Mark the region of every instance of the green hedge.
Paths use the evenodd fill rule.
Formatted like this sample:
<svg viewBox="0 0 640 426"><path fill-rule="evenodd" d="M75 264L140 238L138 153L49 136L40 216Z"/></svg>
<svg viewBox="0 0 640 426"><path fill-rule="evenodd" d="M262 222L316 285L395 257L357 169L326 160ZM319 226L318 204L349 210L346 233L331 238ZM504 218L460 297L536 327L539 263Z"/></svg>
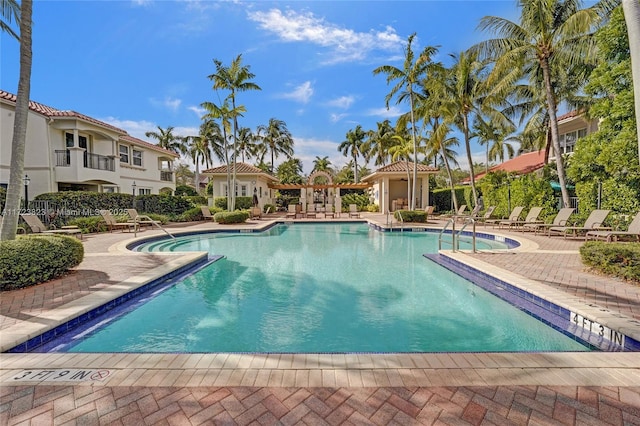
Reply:
<svg viewBox="0 0 640 426"><path fill-rule="evenodd" d="M402 220L402 222L408 222L427 223L427 213L423 210L412 211L410 210L398 210L394 212L394 217L398 220Z"/></svg>
<svg viewBox="0 0 640 426"><path fill-rule="evenodd" d="M630 280L640 282L640 243L607 243L603 242L589 241L580 247L580 252L583 263L605 274Z"/></svg>
<svg viewBox="0 0 640 426"><path fill-rule="evenodd" d="M434 211L439 213L452 211L452 207L451 188L444 188L442 189L435 189L432 194L431 198L431 202L434 207ZM459 206L466 203L470 210L476 204L471 201L472 193L470 186L463 187L454 187L455 196Z"/></svg>
<svg viewBox="0 0 640 426"><path fill-rule="evenodd" d="M238 196L240 197L236 197L236 207L235 205L236 210L250 209L253 205L253 197L242 197ZM220 208L224 210L228 210L227 203L227 197L216 197L214 200L214 206Z"/></svg>
<svg viewBox="0 0 640 426"><path fill-rule="evenodd" d="M58 277L64 274L70 269L80 264L84 255L84 249L82 243L74 237L58 235L39 235L35 236L19 236L16 240L0 241L0 291L13 290L41 283Z"/></svg>
<svg viewBox="0 0 640 426"><path fill-rule="evenodd" d="M368 206L370 203L370 199L369 195L365 194L355 193L350 193L342 196L342 212L349 212L349 204L356 204L358 207L358 211L368 211Z"/></svg>
<svg viewBox="0 0 640 426"><path fill-rule="evenodd" d="M240 211L228 212L219 212L214 215L214 220L221 224L229 224L242 223L246 221L250 216L249 212L245 211Z"/></svg>

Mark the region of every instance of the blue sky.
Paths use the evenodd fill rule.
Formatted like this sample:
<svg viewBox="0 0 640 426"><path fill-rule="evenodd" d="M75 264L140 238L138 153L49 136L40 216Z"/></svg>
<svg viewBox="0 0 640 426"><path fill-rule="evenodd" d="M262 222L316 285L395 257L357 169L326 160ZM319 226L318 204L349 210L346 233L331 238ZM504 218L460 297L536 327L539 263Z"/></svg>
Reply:
<svg viewBox="0 0 640 426"><path fill-rule="evenodd" d="M213 58L228 65L239 53L255 75L254 81L262 91L239 93L237 102L248 109L238 124L254 129L274 117L285 121L294 138L295 156L303 161L305 175L311 172L313 158L327 156L338 168L349 161L336 150L348 131L359 124L366 130L376 128L376 122L389 118L394 123L398 115L408 110L407 104L385 106L385 97L390 89L383 75L374 76L372 70L381 65L402 66L403 48L409 34L417 33L416 52L428 45L439 46L438 60L448 63L450 53L456 53L489 36L475 30L480 18L488 14L516 20L518 16L515 1L333 1L261 2L188 0L182 1L74 1L36 0L34 4L33 53L31 99L59 109L74 110L115 125L144 140L146 131L173 125L180 135L197 134L204 101L221 102L207 76L215 72ZM0 41L0 88L17 93L19 44L2 33ZM484 161L484 149L473 144L474 159ZM460 166L467 167L462 145L458 149Z"/></svg>

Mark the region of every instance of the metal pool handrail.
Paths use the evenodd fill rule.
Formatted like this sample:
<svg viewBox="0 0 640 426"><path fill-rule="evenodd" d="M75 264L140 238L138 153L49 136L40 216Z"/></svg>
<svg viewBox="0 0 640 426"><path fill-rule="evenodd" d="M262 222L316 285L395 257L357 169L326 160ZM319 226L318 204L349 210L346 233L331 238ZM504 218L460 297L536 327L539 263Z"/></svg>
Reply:
<svg viewBox="0 0 640 426"><path fill-rule="evenodd" d="M175 236L168 231L154 220L151 223L156 226L174 240L175 240ZM134 219L134 237L137 237L137 230L139 226L139 224L137 220L137 216Z"/></svg>
<svg viewBox="0 0 640 426"><path fill-rule="evenodd" d="M472 247L473 253L476 253L476 223L475 219L471 218L466 218L463 226L457 232L455 227L456 219L455 217L449 219L445 225L442 229L439 234L438 241L438 250L442 250L442 238L450 223L452 226L451 230L452 246L452 251L454 252L459 249L459 241L461 233L467 226L470 222L472 225Z"/></svg>
<svg viewBox="0 0 640 426"><path fill-rule="evenodd" d="M458 236L456 239L456 243L457 247L454 248L454 252L456 248L459 250L459 237L462 232L467 226L467 225L471 223L472 225L472 249L473 253L476 253L476 222L474 218L466 218L463 226L459 229L458 234L457 232Z"/></svg>

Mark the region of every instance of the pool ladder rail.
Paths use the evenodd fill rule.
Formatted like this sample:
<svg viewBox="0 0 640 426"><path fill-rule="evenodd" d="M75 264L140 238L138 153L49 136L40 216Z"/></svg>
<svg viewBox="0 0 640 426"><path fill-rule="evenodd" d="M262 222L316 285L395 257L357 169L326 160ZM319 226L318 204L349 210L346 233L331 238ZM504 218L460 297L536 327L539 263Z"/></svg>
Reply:
<svg viewBox="0 0 640 426"><path fill-rule="evenodd" d="M156 226L170 237L175 241L175 236L168 231L157 222L158 221L153 220L151 223ZM135 223L134 230L134 237L137 237L137 231L139 227L138 219L137 216L133 219L134 225Z"/></svg>
<svg viewBox="0 0 640 426"><path fill-rule="evenodd" d="M477 252L476 247L476 222L474 218L465 218L463 226L457 231L455 226L456 222L456 218L454 217L449 219L439 234L438 243L438 250L442 250L442 245L443 237L445 232L451 223L451 239L452 251L454 252L459 249L459 242L461 234L470 223L472 226L472 252L475 253Z"/></svg>
<svg viewBox="0 0 640 426"><path fill-rule="evenodd" d="M390 227L391 231L393 231L393 219L395 215L392 215L390 220L390 213L388 210L386 214L387 222L387 226ZM404 228L404 224L403 219L401 214L399 214L398 217L400 218L399 221L401 224L400 228L400 232L403 233Z"/></svg>

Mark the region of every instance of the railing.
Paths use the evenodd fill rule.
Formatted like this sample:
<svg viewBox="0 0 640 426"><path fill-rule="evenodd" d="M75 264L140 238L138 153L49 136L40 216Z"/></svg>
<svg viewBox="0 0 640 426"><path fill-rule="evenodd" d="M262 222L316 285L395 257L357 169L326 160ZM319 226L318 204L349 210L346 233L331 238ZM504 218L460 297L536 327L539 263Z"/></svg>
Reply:
<svg viewBox="0 0 640 426"><path fill-rule="evenodd" d="M157 222L157 221L153 220L149 223L156 226L170 237L175 241L175 236L168 231L163 227ZM133 220L134 224L134 238L137 237L137 232L140 225L136 216Z"/></svg>
<svg viewBox="0 0 640 426"><path fill-rule="evenodd" d="M456 217L450 219L439 233L438 242L438 250L442 250L442 242L445 231L451 223L451 239L452 251L454 252L459 249L459 244L460 236L469 223L473 224L472 225L472 247L473 253L476 253L476 223L475 219L471 218L466 218L463 226L457 232L455 227L456 221Z"/></svg>
<svg viewBox="0 0 640 426"><path fill-rule="evenodd" d="M456 240L456 247L454 248L454 252L457 248L459 251L459 246L460 236L461 234L467 226L467 225L471 223L472 225L472 249L473 253L476 253L476 223L475 219L471 218L466 218L464 224L457 233Z"/></svg>
<svg viewBox="0 0 640 426"><path fill-rule="evenodd" d="M85 152L85 162L84 166L87 168L99 170L115 171L115 162L113 157L109 157L97 154Z"/></svg>
<svg viewBox="0 0 640 426"><path fill-rule="evenodd" d="M455 251L455 225L456 221L455 218L450 218L440 232L439 234L438 241L438 250L442 250L442 239L444 234L446 230L449 226L451 223L452 227L451 234L452 239L451 243L452 247L452 250Z"/></svg>
<svg viewBox="0 0 640 426"><path fill-rule="evenodd" d="M162 171L161 169L160 174L160 180L162 181L173 182L173 172L169 171Z"/></svg>
<svg viewBox="0 0 640 426"><path fill-rule="evenodd" d="M56 166L61 167L66 167L70 166L70 152L67 150L55 150L56 162Z"/></svg>

